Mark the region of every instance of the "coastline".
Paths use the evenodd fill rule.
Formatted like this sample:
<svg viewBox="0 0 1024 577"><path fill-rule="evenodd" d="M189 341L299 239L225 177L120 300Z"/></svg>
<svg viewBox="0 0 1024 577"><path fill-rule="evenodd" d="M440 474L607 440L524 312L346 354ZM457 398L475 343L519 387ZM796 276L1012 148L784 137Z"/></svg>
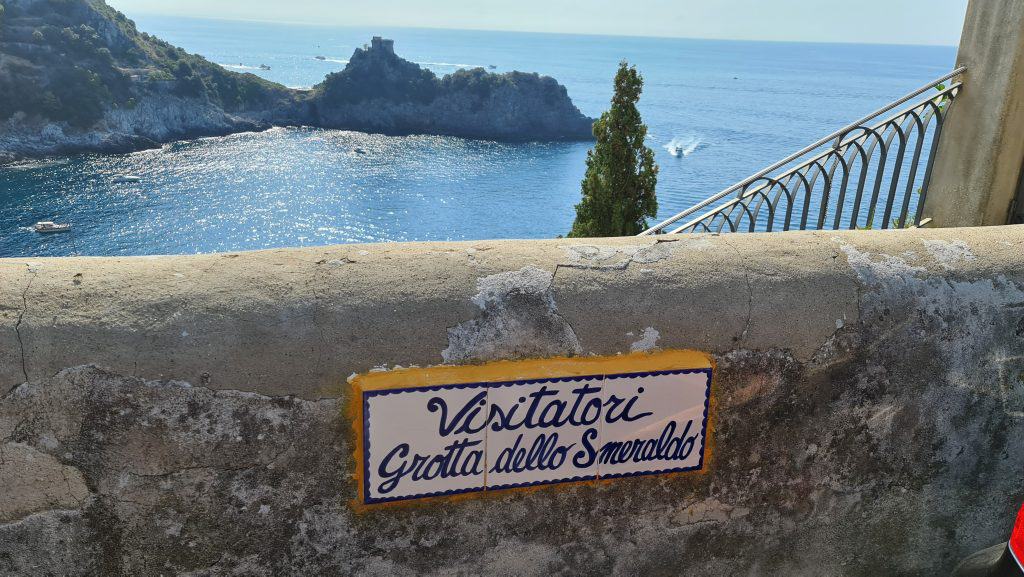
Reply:
<svg viewBox="0 0 1024 577"><path fill-rule="evenodd" d="M51 123L40 129L38 125L12 129L6 126L0 139L0 168L27 161L67 157L82 154L118 155L160 148L165 145L205 138L217 138L246 133L260 133L276 128L307 128L325 130L337 130L397 137L417 135L444 136L476 141L487 141L507 143L551 142L586 142L590 140L576 137L554 138L530 138L526 137L498 138L456 131L440 132L427 132L400 130L365 130L353 127L325 126L310 122L269 122L224 114L230 120L225 124L214 124L183 129L166 130L162 136L134 134L125 132L92 130L83 132L65 133L61 127ZM8 146L5 141L14 141L14 145Z"/></svg>
<svg viewBox="0 0 1024 577"><path fill-rule="evenodd" d="M343 70L328 73L313 89L293 89L250 73L236 73L139 30L132 21L101 1L71 0L59 10L51 12L45 0L9 0L0 29L0 166L23 160L83 153L124 153L191 139L286 127L306 126L392 135L426 134L498 141L581 141L590 139L593 120L581 113L557 79L533 73L511 72L496 74L479 67L441 76L395 54L394 41L375 36L370 43L356 48Z"/></svg>
<svg viewBox="0 0 1024 577"><path fill-rule="evenodd" d="M508 139L489 138L460 134L443 134L424 132L396 131L371 131L348 128L325 127L306 123L254 123L247 125L241 125L227 129L218 127L198 128L163 139L155 139L144 136L109 132L104 134L92 132L67 138L60 142L41 142L41 138L35 142L27 143L19 149L0 149L0 169L24 162L49 159L57 159L83 154L117 155L158 149L166 145L206 138L218 138L247 133L259 133L278 128L337 130L396 137L418 135L445 136L474 141L512 143L551 142L587 142L579 138L545 139L516 138Z"/></svg>
<svg viewBox="0 0 1024 577"><path fill-rule="evenodd" d="M193 127L189 129L169 132L164 138L110 131L90 131L68 135L62 132L49 139L38 131L7 132L0 139L0 168L23 162L51 158L62 158L82 154L95 154L116 155L160 148L165 145L202 138L221 137L247 132L262 132L275 127L273 124L240 122L232 126L219 126ZM13 146L3 146L1 142L9 138L18 142Z"/></svg>

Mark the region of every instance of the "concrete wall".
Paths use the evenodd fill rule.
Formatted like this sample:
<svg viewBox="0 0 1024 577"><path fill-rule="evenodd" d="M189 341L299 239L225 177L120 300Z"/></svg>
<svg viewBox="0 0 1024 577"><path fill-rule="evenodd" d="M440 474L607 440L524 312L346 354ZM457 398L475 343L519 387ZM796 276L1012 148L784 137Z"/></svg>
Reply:
<svg viewBox="0 0 1024 577"><path fill-rule="evenodd" d="M1020 194L1024 161L1024 27L1024 3L1019 0L970 0L957 59L957 66L967 66L963 89L952 105L941 135L924 210L925 216L933 218L933 226L947 227L962 226L997 225L1011 223L1011 205Z"/></svg>
<svg viewBox="0 0 1024 577"><path fill-rule="evenodd" d="M969 551L1003 541L1024 490L1024 226L965 229L572 240L347 246L186 257L144 258L8 259L0 265L0 575L471 575L942 575ZM718 362L715 446L707 472L557 487L355 512L351 428L343 413L348 375L378 367L464 363L516 357L609 354L654 347L712 351Z"/></svg>

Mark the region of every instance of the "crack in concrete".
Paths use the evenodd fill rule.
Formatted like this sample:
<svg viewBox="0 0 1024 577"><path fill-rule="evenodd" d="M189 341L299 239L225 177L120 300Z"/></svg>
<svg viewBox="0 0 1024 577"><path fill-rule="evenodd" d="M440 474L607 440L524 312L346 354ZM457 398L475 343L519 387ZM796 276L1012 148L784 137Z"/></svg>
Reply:
<svg viewBox="0 0 1024 577"><path fill-rule="evenodd" d="M748 295L747 311L743 329L735 341L739 346L743 343L749 331L752 317L752 310L754 297L753 292L749 269L740 250L725 237L728 235L721 235L722 240L739 258L741 267L743 272Z"/></svg>
<svg viewBox="0 0 1024 577"><path fill-rule="evenodd" d="M864 325L863 300L866 288L860 276L855 274L853 285L856 296L857 317L852 322L844 317L842 326L837 327L804 361L813 364L823 362L821 355L826 348L833 343L840 333L849 332L853 330L853 325ZM846 266L852 270L852 266L849 262L849 258L845 255L841 255L841 249L831 255L834 262L843 256ZM841 247L844 243L837 237L832 237L832 241L838 243ZM891 330L886 332L891 334Z"/></svg>
<svg viewBox="0 0 1024 577"><path fill-rule="evenodd" d="M614 253L607 258L621 254L625 257L622 261L612 264L587 264L583 262L571 263L556 263L549 287L552 293L552 299L555 299L555 287L559 269L564 268L579 270L587 270L621 272L627 271L632 264L643 265L652 264L669 258L673 251L649 256L644 253L665 244L678 243L683 239L677 238L668 238L664 239L656 238L654 243L644 246L611 247ZM579 342L578 334L570 321L555 310L552 314L563 321ZM571 252L579 247L592 247L602 249L596 245L574 245L563 248ZM747 325L750 321L750 310L752 306L752 293L748 300L748 306ZM587 260L584 256L576 255L579 260ZM750 292L750 284L748 279L748 292ZM580 351L584 350L580 342Z"/></svg>
<svg viewBox="0 0 1024 577"><path fill-rule="evenodd" d="M556 264L556 272L559 267L581 270L614 271L627 271L631 264L644 265L649 265L671 258L676 251L691 248L699 250L703 248L704 239L693 239L695 242L686 242L679 237L669 239L656 239L653 243L645 245L624 245L618 246L596 245L569 245L560 247L569 253L569 258L572 262ZM604 264L616 257L622 257L620 261ZM677 243L681 246L662 249L667 245ZM587 255L585 249L592 249L596 252Z"/></svg>
<svg viewBox="0 0 1024 577"><path fill-rule="evenodd" d="M554 305L554 308L551 312L553 316L561 320L568 327L569 331L579 346L579 354L584 354L585 350L583 347L575 328L569 320L558 312L557 302L555 302L555 285L558 273L560 267L568 265L556 264L547 290L550 291L551 301Z"/></svg>
<svg viewBox="0 0 1024 577"><path fill-rule="evenodd" d="M129 476L141 478L162 478L171 476L190 471L203 470L208 470L228 472L242 472L257 468L261 466L266 466L261 462L251 463L251 464L236 466L195 465L159 473L139 473L128 471L123 472Z"/></svg>
<svg viewBox="0 0 1024 577"><path fill-rule="evenodd" d="M11 432L8 436L3 439L3 443L7 443L18 442L14 440L16 439L23 425L24 425L28 422L30 417L27 416L20 419L14 426L11 430ZM11 394L14 389L7 394L7 395L0 397L0 401L5 400L7 396Z"/></svg>
<svg viewBox="0 0 1024 577"><path fill-rule="evenodd" d="M77 502L80 509L88 498L78 498L75 493L67 476L67 465L57 460L60 467L60 474L63 479L69 496Z"/></svg>
<svg viewBox="0 0 1024 577"><path fill-rule="evenodd" d="M14 328L19 345L22 371L26 382L30 381L27 369L27 363L25 346L21 333L20 328L28 308L27 299L27 295L37 275L37 273L31 269L31 265L26 265L31 276L25 288L22 293L22 309L19 314Z"/></svg>
<svg viewBox="0 0 1024 577"><path fill-rule="evenodd" d="M130 471L124 471L125 474L135 477L142 478L160 478L167 477L189 471L202 470L209 470L234 473L247 471L261 467L269 467L273 465L284 455L290 450L286 447L275 453L268 459L264 461L258 461L244 465L230 466L206 465L197 465L184 467L160 473L137 473Z"/></svg>
<svg viewBox="0 0 1024 577"><path fill-rule="evenodd" d="M83 513L81 509L53 508L34 511L22 517L4 522L0 522L0 528L9 529L15 526L26 522L34 517L58 513L79 514Z"/></svg>
<svg viewBox="0 0 1024 577"><path fill-rule="evenodd" d="M326 344L326 333L319 319L321 312L321 294L315 285L321 269L320 265L325 261L319 261L310 280L307 284L313 298L313 312L311 320L314 327L319 333L317 357L315 371L318 375L322 370ZM345 261L349 263L354 262L345 257ZM324 279L325 284L327 279Z"/></svg>
<svg viewBox="0 0 1024 577"><path fill-rule="evenodd" d="M659 245L656 243L646 246L602 247L597 245L575 245L564 248L571 253L576 252L575 257L579 262L571 263L562 263L556 264L555 275L559 267L581 270L616 271L626 271L633 262L636 255L641 251ZM600 252L591 256L582 255L577 252L584 248L594 248L599 251L604 247L612 252L603 258L596 258L601 256ZM622 261L609 264L602 264L602 262L620 255L624 257ZM585 261L592 261L591 264Z"/></svg>

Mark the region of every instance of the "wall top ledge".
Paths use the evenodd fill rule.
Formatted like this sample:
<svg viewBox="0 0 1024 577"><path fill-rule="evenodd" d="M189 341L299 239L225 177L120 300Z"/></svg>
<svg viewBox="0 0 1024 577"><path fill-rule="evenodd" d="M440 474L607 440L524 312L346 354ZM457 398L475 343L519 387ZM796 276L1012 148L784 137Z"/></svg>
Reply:
<svg viewBox="0 0 1024 577"><path fill-rule="evenodd" d="M799 360L809 360L838 329L855 324L863 309L864 293L896 278L1024 281L1024 225L980 228L713 235L683 235L640 238L446 242L349 245L186 256L142 257L0 258L0 395L24 381L47 377L67 367L93 364L149 379L180 379L198 386L314 397L339 395L348 376L381 367L474 363L509 358L611 354L656 348L696 349L722 355L739 350L782 350Z"/></svg>
<svg viewBox="0 0 1024 577"><path fill-rule="evenodd" d="M460 251L467 253L500 249L516 254L543 250L550 247L561 248L573 246L646 246L669 242L708 243L740 248L748 246L771 247L785 247L823 240L858 244L896 246L928 239L971 242L1024 243L1024 224L977 227L926 228L895 230L794 231L765 233L719 234L685 234L638 237L599 238L517 239L445 241L426 241L346 244L306 247L292 247L242 251L178 255L45 257L27 256L0 257L0 274L10 266L39 265L50 263L86 263L87 267L110 263L137 263L139 267L153 261L182 261L241 257L272 259L276 257L318 257L330 254L357 254L361 256L403 253L411 255Z"/></svg>

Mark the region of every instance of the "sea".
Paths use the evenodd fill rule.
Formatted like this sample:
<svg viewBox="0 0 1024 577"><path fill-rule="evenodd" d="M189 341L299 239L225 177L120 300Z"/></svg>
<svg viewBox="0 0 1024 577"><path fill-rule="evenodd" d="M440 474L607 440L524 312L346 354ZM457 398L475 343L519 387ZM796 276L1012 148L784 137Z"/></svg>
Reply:
<svg viewBox="0 0 1024 577"><path fill-rule="evenodd" d="M452 240L556 238L571 229L590 143L505 143L436 136L389 136L307 128L281 129L180 142L132 154L71 156L33 161L0 168L0 257L187 254L346 243ZM554 76L584 113L595 118L608 107L615 70L622 59L637 67L645 81L640 107L660 171L658 181L659 219L676 213L952 69L955 58L954 47L733 41L423 29L353 28L131 15L143 30L233 70L250 72L291 87L308 88L344 67L353 50L378 35L395 39L396 53L441 75L463 68L492 67L497 72L517 70ZM33 232L30 226L41 219L72 223L72 232L44 235Z"/></svg>

